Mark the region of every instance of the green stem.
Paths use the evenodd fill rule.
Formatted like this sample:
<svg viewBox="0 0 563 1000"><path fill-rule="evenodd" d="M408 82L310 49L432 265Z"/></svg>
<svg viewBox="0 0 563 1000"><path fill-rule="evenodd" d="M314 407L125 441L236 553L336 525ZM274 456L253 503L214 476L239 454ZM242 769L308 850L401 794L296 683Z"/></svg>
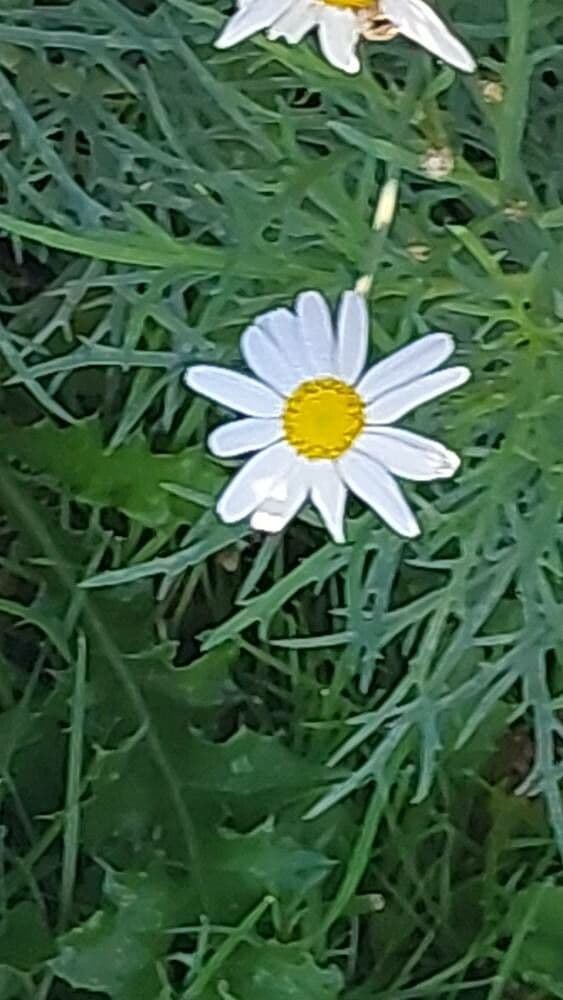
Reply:
<svg viewBox="0 0 563 1000"><path fill-rule="evenodd" d="M59 922L59 928L64 929L68 923L72 907L79 849L80 823L80 793L83 756L83 741L86 695L86 682L87 648L85 635L81 634L78 638L78 642L74 690L71 709L71 724L68 757L67 780L63 842L63 852Z"/></svg>
<svg viewBox="0 0 563 1000"><path fill-rule="evenodd" d="M216 976L222 966L239 945L256 925L263 915L275 902L274 897L268 895L254 908L242 922L215 952L208 962L202 967L195 980L183 995L182 1000L194 1000Z"/></svg>

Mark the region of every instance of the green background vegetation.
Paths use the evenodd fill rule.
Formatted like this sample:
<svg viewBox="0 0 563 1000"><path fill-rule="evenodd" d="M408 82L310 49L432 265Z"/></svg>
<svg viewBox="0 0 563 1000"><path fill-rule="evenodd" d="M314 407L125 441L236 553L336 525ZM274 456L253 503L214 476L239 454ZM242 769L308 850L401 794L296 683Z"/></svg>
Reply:
<svg viewBox="0 0 563 1000"><path fill-rule="evenodd" d="M258 39L225 53L211 45L227 9L183 0L74 0L69 3L0 3L1 361L0 771L3 802L0 879L0 1000L383 1000L511 1000L563 997L563 803L563 569L561 564L563 325L563 19L560 0L442 0L439 6L481 61L478 76L463 78L403 41L363 49L363 73L349 79L323 63L312 38L296 49ZM181 371L193 358L239 363L238 336L252 316L314 286L334 301L363 271L376 274L369 301L374 359L427 330L449 329L475 377L460 393L420 410L413 425L463 453L463 469L452 484L410 490L425 530L419 542L404 544L358 506L350 505L349 544L337 548L308 511L280 538L218 524L211 507L228 471L205 454L204 433L221 415L181 387ZM389 234L369 231L377 191L388 176L400 178L399 213ZM441 180L427 177L428 150L452 150L456 166Z"/></svg>

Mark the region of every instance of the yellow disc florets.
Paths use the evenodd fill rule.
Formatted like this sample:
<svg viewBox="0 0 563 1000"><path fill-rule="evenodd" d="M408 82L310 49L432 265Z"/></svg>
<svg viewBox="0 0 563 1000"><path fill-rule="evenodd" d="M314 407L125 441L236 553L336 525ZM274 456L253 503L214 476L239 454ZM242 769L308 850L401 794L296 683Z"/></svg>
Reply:
<svg viewBox="0 0 563 1000"><path fill-rule="evenodd" d="M288 399L283 416L283 422L286 439L299 454L309 459L336 459L350 447L364 426L364 404L354 388L337 379L326 377L303 382Z"/></svg>

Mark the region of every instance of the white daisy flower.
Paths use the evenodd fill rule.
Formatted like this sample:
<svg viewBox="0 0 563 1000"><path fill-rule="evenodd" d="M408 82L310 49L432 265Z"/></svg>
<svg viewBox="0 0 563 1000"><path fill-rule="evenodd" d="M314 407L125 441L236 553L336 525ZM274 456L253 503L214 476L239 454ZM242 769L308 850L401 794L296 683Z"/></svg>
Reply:
<svg viewBox="0 0 563 1000"><path fill-rule="evenodd" d="M196 364L187 370L184 378L189 388L244 416L213 431L207 442L212 453L222 459L254 453L226 487L217 503L217 515L228 524L249 518L253 528L268 532L280 532L308 499L316 507L334 541L343 543L345 506L348 490L362 500L401 536L416 537L420 528L394 477L424 482L453 476L461 460L439 442L390 425L416 407L465 383L471 372L463 366L438 370L454 349L453 337L446 333L429 334L364 371L368 349L368 314L364 298L354 291L345 292L340 302L335 330L326 300L316 291L306 291L297 297L294 312L282 307L261 316L242 334L241 352L256 378L220 367Z"/></svg>
<svg viewBox="0 0 563 1000"><path fill-rule="evenodd" d="M377 41L385 41L401 34L420 45L441 59L466 72L472 72L477 66L469 51L448 29L442 20L424 0L238 0L238 10L230 19L215 43L218 48L229 48L265 28L270 39L284 38L290 44L298 44L311 29L317 28L320 47L327 60L337 68L349 73L357 73L361 68L355 49L361 38Z"/></svg>

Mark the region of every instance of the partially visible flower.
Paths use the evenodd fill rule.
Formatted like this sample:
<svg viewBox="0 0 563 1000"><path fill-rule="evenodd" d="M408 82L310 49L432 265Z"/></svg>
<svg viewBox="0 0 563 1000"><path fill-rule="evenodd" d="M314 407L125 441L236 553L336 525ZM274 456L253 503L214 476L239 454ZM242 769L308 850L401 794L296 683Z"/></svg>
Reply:
<svg viewBox="0 0 563 1000"><path fill-rule="evenodd" d="M504 207L503 212L506 218L513 222L521 222L528 217L530 209L530 205L528 201L524 200L516 200L510 202Z"/></svg>
<svg viewBox="0 0 563 1000"><path fill-rule="evenodd" d="M289 44L298 44L311 29L317 28L321 51L331 64L347 73L357 73L360 68L356 47L361 38L385 42L399 33L420 45L441 59L466 72L472 72L477 65L469 51L449 30L441 19L424 0L238 0L238 10L229 20L216 42L218 48L228 48L265 29L270 39L284 38Z"/></svg>
<svg viewBox="0 0 563 1000"><path fill-rule="evenodd" d="M485 102L491 104L500 104L504 101L506 92L504 83L499 80L486 79L479 81L479 88Z"/></svg>
<svg viewBox="0 0 563 1000"><path fill-rule="evenodd" d="M455 167L455 158L452 150L448 146L428 149L421 161L421 165L427 177L432 180L444 180L451 174Z"/></svg>
<svg viewBox="0 0 563 1000"><path fill-rule="evenodd" d="M335 327L326 300L316 291L299 294L294 312L282 307L260 316L241 336L242 355L256 378L224 368L198 364L189 368L184 379L190 388L245 416L213 430L207 444L214 455L226 458L254 453L225 488L216 506L219 517L228 524L249 518L253 528L268 532L280 532L308 499L317 509L335 542L344 542L344 517L348 490L362 500L401 536L416 537L420 528L394 477L424 482L453 476L460 464L458 456L436 441L391 425L417 406L464 384L471 374L466 367L439 368L455 349L453 339L446 333L428 334L364 371L368 349L368 315L364 298L353 291L343 293Z"/></svg>
<svg viewBox="0 0 563 1000"><path fill-rule="evenodd" d="M406 249L412 259L419 263L425 263L430 259L431 253L431 248L427 244L421 243L410 243Z"/></svg>

